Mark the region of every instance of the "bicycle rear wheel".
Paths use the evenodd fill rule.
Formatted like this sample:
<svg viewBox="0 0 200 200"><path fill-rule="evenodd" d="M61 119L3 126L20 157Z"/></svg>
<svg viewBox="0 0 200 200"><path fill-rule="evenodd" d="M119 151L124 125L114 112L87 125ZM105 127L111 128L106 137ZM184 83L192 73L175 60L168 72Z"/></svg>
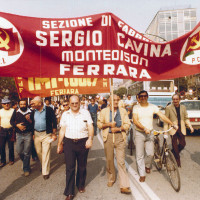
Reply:
<svg viewBox="0 0 200 200"><path fill-rule="evenodd" d="M162 165L160 151L159 139L157 137L154 141L154 162L157 169L159 172L162 168Z"/></svg>
<svg viewBox="0 0 200 200"><path fill-rule="evenodd" d="M129 142L130 146L130 155L133 155L133 144L134 146L133 141L133 129L131 127L130 132L130 142L129 140L130 144Z"/></svg>
<svg viewBox="0 0 200 200"><path fill-rule="evenodd" d="M166 155L166 169L170 179L171 184L175 191L178 192L180 189L180 184L181 186L180 180L180 176L177 164L175 159L174 156L170 150L166 151L168 152L164 152L168 154L169 155L164 154Z"/></svg>

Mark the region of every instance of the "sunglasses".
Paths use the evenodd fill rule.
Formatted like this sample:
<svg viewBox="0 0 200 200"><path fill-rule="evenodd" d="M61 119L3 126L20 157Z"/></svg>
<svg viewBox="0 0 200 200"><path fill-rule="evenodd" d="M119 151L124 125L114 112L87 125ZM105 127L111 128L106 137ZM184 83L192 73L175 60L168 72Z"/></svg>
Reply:
<svg viewBox="0 0 200 200"><path fill-rule="evenodd" d="M3 105L9 105L11 103L3 103Z"/></svg>
<svg viewBox="0 0 200 200"><path fill-rule="evenodd" d="M147 95L139 95L139 98L144 98L142 97L146 98L149 96Z"/></svg>
<svg viewBox="0 0 200 200"><path fill-rule="evenodd" d="M64 108L66 106L69 106L69 104L63 104Z"/></svg>
<svg viewBox="0 0 200 200"><path fill-rule="evenodd" d="M78 105L79 103L80 102L77 102L73 103L70 104L74 105Z"/></svg>

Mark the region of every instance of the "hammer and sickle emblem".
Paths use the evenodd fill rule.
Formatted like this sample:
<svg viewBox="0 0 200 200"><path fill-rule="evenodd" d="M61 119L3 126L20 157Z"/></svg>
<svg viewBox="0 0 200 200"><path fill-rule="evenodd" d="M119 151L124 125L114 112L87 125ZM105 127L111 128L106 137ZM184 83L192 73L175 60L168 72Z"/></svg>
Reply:
<svg viewBox="0 0 200 200"><path fill-rule="evenodd" d="M191 44L187 50L188 51L190 49L194 50L200 47L200 31L199 33L199 40L197 40L197 36L195 36L191 39L191 43L192 43L196 44L194 46L192 45Z"/></svg>
<svg viewBox="0 0 200 200"><path fill-rule="evenodd" d="M2 31L4 32L6 36L6 38L4 41L1 36L0 37L0 48L4 48L3 47L7 50L11 48L8 46L8 44L10 40L10 38L6 31L3 30L2 30L1 32L0 30L0 35L2 34Z"/></svg>

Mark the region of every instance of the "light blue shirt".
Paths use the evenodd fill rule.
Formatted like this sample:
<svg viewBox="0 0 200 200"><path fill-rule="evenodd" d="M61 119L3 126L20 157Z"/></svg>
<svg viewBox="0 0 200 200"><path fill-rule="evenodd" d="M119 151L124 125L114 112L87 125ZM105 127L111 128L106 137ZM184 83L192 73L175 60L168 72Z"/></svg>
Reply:
<svg viewBox="0 0 200 200"><path fill-rule="evenodd" d="M41 112L36 109L35 112L34 119L35 123L34 125L34 129L38 131L42 131L46 130L46 106L44 106Z"/></svg>

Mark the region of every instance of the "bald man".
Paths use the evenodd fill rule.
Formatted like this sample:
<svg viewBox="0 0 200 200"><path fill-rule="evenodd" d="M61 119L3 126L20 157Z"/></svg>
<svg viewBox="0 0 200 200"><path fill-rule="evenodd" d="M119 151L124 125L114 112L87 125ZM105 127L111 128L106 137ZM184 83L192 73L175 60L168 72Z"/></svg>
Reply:
<svg viewBox="0 0 200 200"><path fill-rule="evenodd" d="M66 196L66 200L70 200L74 198L75 192L75 181L79 192L84 194L85 190L86 171L87 163L87 159L89 150L92 146L93 138L94 134L93 123L91 116L88 110L80 109L81 102L79 96L72 95L69 100L70 110L64 112L61 118L60 125L61 129L60 130L57 149L57 153L61 153L63 144L64 142L64 150L66 166L66 187L64 193ZM76 166L76 160L77 162L77 170L75 170ZM77 172L75 177L75 171ZM76 181L74 180L76 176Z"/></svg>
<svg viewBox="0 0 200 200"><path fill-rule="evenodd" d="M56 117L54 112L52 108L44 105L43 103L43 99L41 97L37 96L32 101L32 106L36 109L33 111L34 119L34 142L36 151L38 155L38 157L41 163L42 169L42 173L43 177L45 180L49 178L50 172L50 160L51 142L56 140L57 138L56 132L57 126Z"/></svg>
<svg viewBox="0 0 200 200"><path fill-rule="evenodd" d="M114 164L114 148L116 151L116 157L118 166L118 170L120 183L120 189L121 193L130 194L131 192L129 183L129 179L127 173L125 163L125 157L126 137L126 133L129 128L131 123L130 122L127 111L123 108L119 107L119 103L120 99L118 95L113 95L113 104L114 110L112 110L112 103L111 98L110 96L109 101L111 106L103 109L100 113L98 117L98 123L97 121L98 128L103 130L102 132L104 144L104 149L106 157L106 164L108 181L107 186L110 187L115 183L116 179L116 174ZM112 112L114 112L114 123L112 120ZM113 142L113 138L114 136L114 140Z"/></svg>

